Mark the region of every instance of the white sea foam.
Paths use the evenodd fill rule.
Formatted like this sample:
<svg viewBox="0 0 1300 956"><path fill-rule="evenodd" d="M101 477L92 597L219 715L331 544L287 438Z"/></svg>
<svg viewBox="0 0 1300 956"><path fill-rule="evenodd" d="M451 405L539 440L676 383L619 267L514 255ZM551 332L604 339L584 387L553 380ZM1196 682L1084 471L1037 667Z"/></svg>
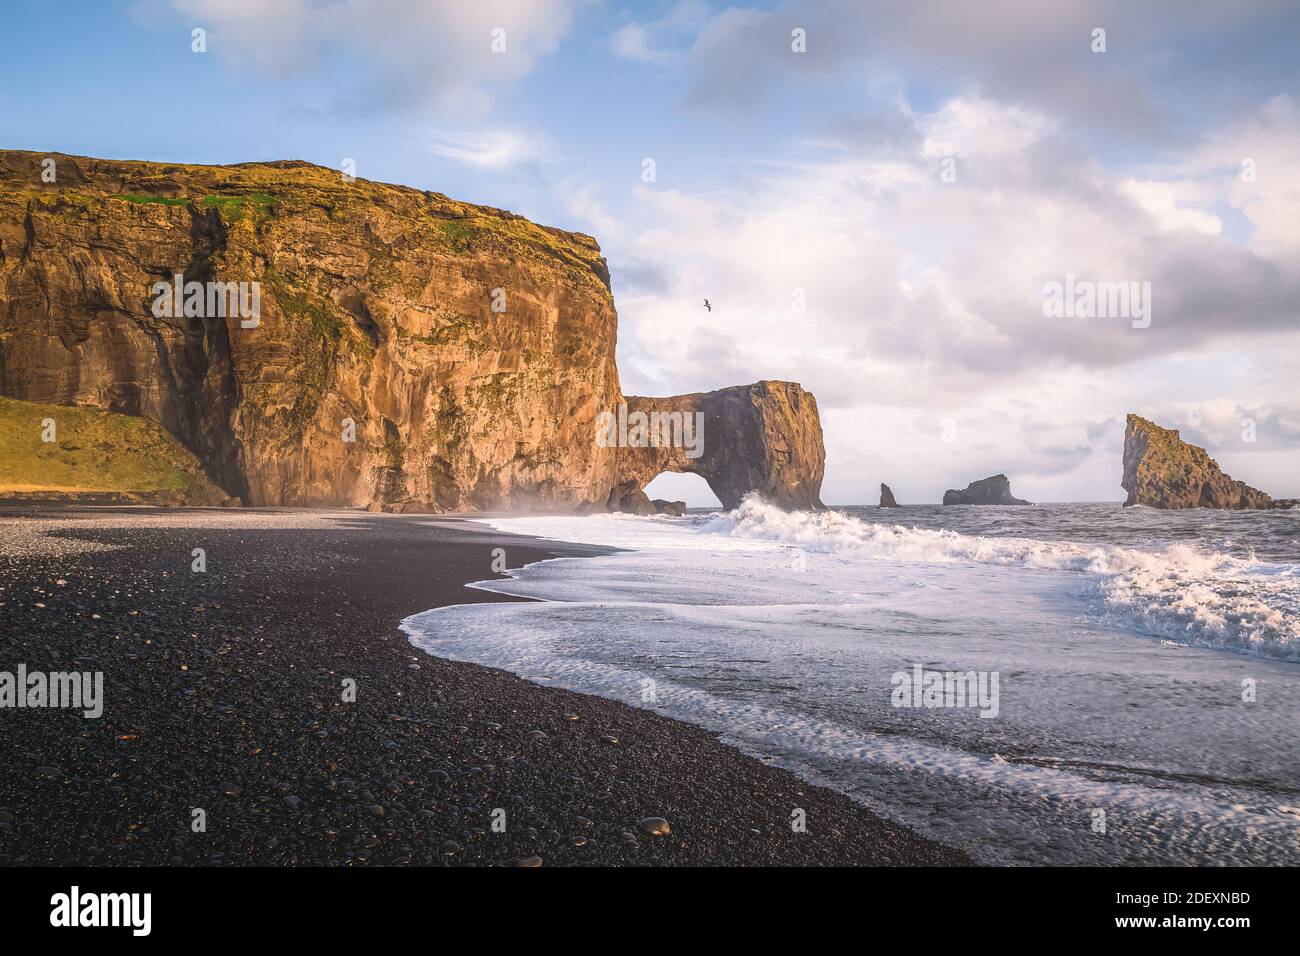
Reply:
<svg viewBox="0 0 1300 956"><path fill-rule="evenodd" d="M600 558L546 560L477 587L540 600L526 603L473 604L424 612L403 623L415 646L446 657L497 666L539 681L648 706L722 732L734 744L805 776L841 788L876 810L942 841L969 848L981 861L1074 863L1300 862L1300 819L1277 808L1296 805L1300 667L1262 658L1294 655L1293 568L1179 545L1151 550L874 523L843 513L789 514L749 500L739 510L684 519L604 515L583 518L533 516L491 520L501 530L628 549ZM891 675L919 664L940 670L998 671L1002 677L997 719L983 720L974 711L898 709L890 705ZM1016 529L1028 519L983 514L967 522ZM1113 839L1091 829L1096 810L1107 812ZM1243 680L1259 686L1258 702L1243 703ZM647 679L656 689L650 702L643 697Z"/></svg>
<svg viewBox="0 0 1300 956"><path fill-rule="evenodd" d="M1174 544L1159 552L1115 546L1078 544L1021 537L995 537L891 524L870 523L837 511L787 512L752 497L731 512L695 517L689 520L606 515L583 518L511 518L491 522L498 528L571 541L634 548L761 550L763 543L832 556L846 562L897 561L924 564L978 563L1090 574L1098 597L1093 612L1117 625L1176 642L1250 653L1285 661L1300 661L1300 565L1267 562L1204 551L1190 544Z"/></svg>

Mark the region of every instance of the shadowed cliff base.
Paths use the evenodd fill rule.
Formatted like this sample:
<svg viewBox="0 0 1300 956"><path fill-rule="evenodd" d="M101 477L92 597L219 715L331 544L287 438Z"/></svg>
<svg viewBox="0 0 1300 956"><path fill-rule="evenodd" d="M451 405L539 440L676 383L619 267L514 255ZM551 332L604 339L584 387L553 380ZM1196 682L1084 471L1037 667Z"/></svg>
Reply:
<svg viewBox="0 0 1300 956"><path fill-rule="evenodd" d="M796 384L767 382L665 399L623 398L615 361L617 321L606 264L591 236L540 226L504 210L457 202L441 194L362 180L297 160L212 166L122 161L0 150L0 395L26 401L86 406L147 418L173 433L226 492L250 505L343 506L392 511L600 510L628 480L642 485L661 470L699 472L729 508L751 490L786 508L818 507L824 459L816 402ZM623 405L706 416L703 453L690 459L671 449L603 445L595 439L597 416ZM204 308L159 310L158 283L203 289L217 283L257 284L257 320ZM55 182L41 178L46 158L55 161Z"/></svg>

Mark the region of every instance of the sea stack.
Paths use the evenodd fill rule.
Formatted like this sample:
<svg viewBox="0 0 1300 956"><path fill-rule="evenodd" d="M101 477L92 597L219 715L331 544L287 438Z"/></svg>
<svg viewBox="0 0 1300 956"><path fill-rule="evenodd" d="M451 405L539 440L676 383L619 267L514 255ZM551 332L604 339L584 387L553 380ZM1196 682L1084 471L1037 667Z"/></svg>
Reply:
<svg viewBox="0 0 1300 956"><path fill-rule="evenodd" d="M894 497L891 490L887 484L881 482L880 489L880 500L879 507L884 508L895 508L899 506Z"/></svg>
<svg viewBox="0 0 1300 956"><path fill-rule="evenodd" d="M1162 509L1213 508L1232 510L1290 508L1297 502L1288 499L1276 500L1267 494L1225 474L1203 448L1182 441L1178 430L1164 428L1134 414L1128 414L1124 446L1122 487L1128 492L1124 506L1140 504Z"/></svg>
<svg viewBox="0 0 1300 956"><path fill-rule="evenodd" d="M999 474L970 483L965 490L946 490L943 499L943 505L969 504L974 505L1030 505L1028 501L1016 498L1011 494L1009 479L1005 474Z"/></svg>

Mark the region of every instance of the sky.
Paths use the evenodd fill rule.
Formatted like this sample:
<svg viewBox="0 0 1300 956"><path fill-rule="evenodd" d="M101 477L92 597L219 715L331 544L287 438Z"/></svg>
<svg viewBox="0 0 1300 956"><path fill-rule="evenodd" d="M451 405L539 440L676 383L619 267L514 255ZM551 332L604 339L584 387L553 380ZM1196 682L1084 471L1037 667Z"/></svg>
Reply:
<svg viewBox="0 0 1300 956"><path fill-rule="evenodd" d="M822 497L828 504L874 503L885 481L901 503L937 502L945 490L997 472L1009 474L1015 495L1037 501L1119 501L1124 415L1138 412L1206 447L1230 474L1280 497L1300 493L1300 0L1079 0L846 0L728 5L700 0L624 3L590 0L154 0L52 3L8 0L0 43L0 146L127 159L213 164L295 158L337 168L352 159L359 177L429 189L596 236L609 263L620 321L618 363L626 394L670 395L776 378L799 382L818 398L828 455ZM1137 283L1146 316L1095 309L1048 315L1045 288L1075 283ZM651 495L713 503L701 478L675 475L652 483Z"/></svg>

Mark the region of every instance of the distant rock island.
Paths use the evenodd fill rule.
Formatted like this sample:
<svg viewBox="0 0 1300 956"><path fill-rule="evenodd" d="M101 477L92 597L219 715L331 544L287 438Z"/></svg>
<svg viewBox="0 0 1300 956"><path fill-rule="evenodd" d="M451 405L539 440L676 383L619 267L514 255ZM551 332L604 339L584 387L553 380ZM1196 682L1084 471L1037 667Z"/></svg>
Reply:
<svg viewBox="0 0 1300 956"><path fill-rule="evenodd" d="M1000 474L972 482L965 490L946 490L943 499L943 505L1030 505L1028 501L1016 498L1011 493L1009 480L1006 475Z"/></svg>
<svg viewBox="0 0 1300 956"><path fill-rule="evenodd" d="M796 383L770 381L665 399L624 396L615 362L617 319L606 260L591 236L536 224L508 211L460 202L439 193L345 177L339 171L293 160L214 166L110 160L0 149L0 340L0 395L32 407L13 409L20 460L0 481L16 489L65 478L41 466L41 406L94 408L157 423L197 462L201 480L172 482L188 504L228 499L252 506L364 507L385 511L651 509L641 489L661 471L700 473L727 509L752 491L786 508L819 508L825 453L816 400ZM644 419L700 421L700 446L690 449L645 443ZM627 416L631 441L596 442L601 415ZM168 463L161 452L134 470L162 473ZM70 411L58 440L79 441ZM57 182L42 177L48 161L57 162Z"/></svg>
<svg viewBox="0 0 1300 956"><path fill-rule="evenodd" d="M880 489L880 500L879 507L886 508L895 508L899 506L895 499L891 490L887 484L881 482Z"/></svg>
<svg viewBox="0 0 1300 956"><path fill-rule="evenodd" d="M1225 474L1203 448L1182 441L1178 430L1164 428L1134 414L1128 414L1125 434L1122 487L1127 491L1126 507L1139 504L1162 509L1214 508L1235 510L1289 508L1297 504L1293 499L1276 499Z"/></svg>

